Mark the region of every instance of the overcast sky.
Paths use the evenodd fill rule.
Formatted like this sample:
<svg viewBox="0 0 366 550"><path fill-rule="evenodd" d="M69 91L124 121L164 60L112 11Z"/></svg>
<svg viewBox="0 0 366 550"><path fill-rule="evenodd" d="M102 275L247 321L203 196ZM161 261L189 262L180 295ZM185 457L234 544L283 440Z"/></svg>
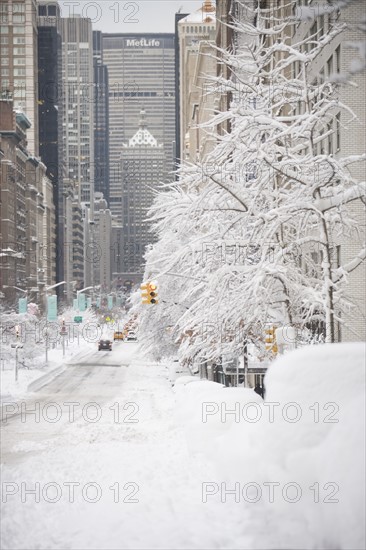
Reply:
<svg viewBox="0 0 366 550"><path fill-rule="evenodd" d="M190 13L201 7L203 0L127 0L59 0L62 16L65 17L72 15L72 9L75 14L80 14L91 19L93 23L93 30L100 30L104 32L116 33L163 32L174 32L174 14L181 8L181 13Z"/></svg>

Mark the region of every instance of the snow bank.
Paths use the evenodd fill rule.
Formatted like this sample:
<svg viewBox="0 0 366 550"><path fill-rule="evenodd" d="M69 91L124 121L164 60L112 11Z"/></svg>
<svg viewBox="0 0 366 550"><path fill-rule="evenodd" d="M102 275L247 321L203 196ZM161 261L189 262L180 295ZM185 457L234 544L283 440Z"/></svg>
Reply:
<svg viewBox="0 0 366 550"><path fill-rule="evenodd" d="M253 402L258 403L263 402L262 398L251 389L247 388L240 388L226 387L218 383L193 377L182 377L177 380L175 387L178 421L184 426L187 436L188 446L192 452L201 452L210 455L218 437L226 432L229 426L236 421L238 417L239 405Z"/></svg>
<svg viewBox="0 0 366 550"><path fill-rule="evenodd" d="M191 384L181 387L177 397L178 415L184 423L191 451L200 452L216 465L217 477L212 482L206 499L215 499L225 507L224 489L236 490L226 496L227 501L233 500L250 511L253 521L245 526L246 532L256 531L255 548L322 549L365 549L365 492L364 488L365 442L365 344L355 344L333 344L305 347L281 357L271 365L265 378L266 394L265 402L251 390L224 388L211 383ZM202 405L204 401L214 403L206 412L205 423L202 418ZM228 414L229 409L235 410L235 414Z"/></svg>

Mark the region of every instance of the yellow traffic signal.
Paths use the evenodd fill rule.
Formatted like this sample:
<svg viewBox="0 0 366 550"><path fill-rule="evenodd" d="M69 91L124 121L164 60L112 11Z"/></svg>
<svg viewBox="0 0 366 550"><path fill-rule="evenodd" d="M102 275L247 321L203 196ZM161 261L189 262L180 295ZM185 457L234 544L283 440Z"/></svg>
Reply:
<svg viewBox="0 0 366 550"><path fill-rule="evenodd" d="M276 342L276 338L275 334L276 328L277 327L273 326L264 330L266 335L265 340L265 346L267 351L271 351L275 354L279 353L278 352L278 348Z"/></svg>
<svg viewBox="0 0 366 550"><path fill-rule="evenodd" d="M143 305L144 304L156 304L158 303L157 296L157 284L150 282L145 283L147 284L141 285L141 290L145 291L141 294L141 296Z"/></svg>

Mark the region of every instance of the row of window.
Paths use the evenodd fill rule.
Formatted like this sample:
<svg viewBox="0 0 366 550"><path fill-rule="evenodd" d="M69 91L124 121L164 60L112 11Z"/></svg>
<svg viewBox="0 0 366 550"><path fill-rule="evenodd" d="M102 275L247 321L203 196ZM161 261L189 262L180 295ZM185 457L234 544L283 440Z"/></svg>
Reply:
<svg viewBox="0 0 366 550"><path fill-rule="evenodd" d="M22 68L14 68L12 72L12 75L16 77L17 76L26 76L26 68L24 67L20 67ZM1 67L0 72L1 76L10 76L10 72L8 67Z"/></svg>
<svg viewBox="0 0 366 550"><path fill-rule="evenodd" d="M13 44L25 44L25 37L20 37L14 36L13 39ZM0 36L0 44L3 45L8 45L9 43L9 37L7 36Z"/></svg>
<svg viewBox="0 0 366 550"><path fill-rule="evenodd" d="M215 31L215 26L188 26L182 25L181 27L182 33L197 34L207 33L210 31Z"/></svg>
<svg viewBox="0 0 366 550"><path fill-rule="evenodd" d="M25 55L25 47L15 47L14 45L13 50L13 55ZM2 56L8 56L9 54L9 48L4 46L1 50Z"/></svg>
<svg viewBox="0 0 366 550"><path fill-rule="evenodd" d="M12 27L13 34L25 34L25 26L12 26L11 29ZM5 34L9 34L9 27L7 26L0 26L0 34L4 35Z"/></svg>
<svg viewBox="0 0 366 550"><path fill-rule="evenodd" d="M12 19L13 24L16 23L25 23L25 15L23 14L13 14ZM9 18L7 14L0 14L0 23L4 25L5 25L9 23Z"/></svg>
<svg viewBox="0 0 366 550"><path fill-rule="evenodd" d="M13 58L13 65L26 65L26 61L25 58ZM9 58L7 57L2 57L1 60L1 65L4 66L9 66Z"/></svg>

